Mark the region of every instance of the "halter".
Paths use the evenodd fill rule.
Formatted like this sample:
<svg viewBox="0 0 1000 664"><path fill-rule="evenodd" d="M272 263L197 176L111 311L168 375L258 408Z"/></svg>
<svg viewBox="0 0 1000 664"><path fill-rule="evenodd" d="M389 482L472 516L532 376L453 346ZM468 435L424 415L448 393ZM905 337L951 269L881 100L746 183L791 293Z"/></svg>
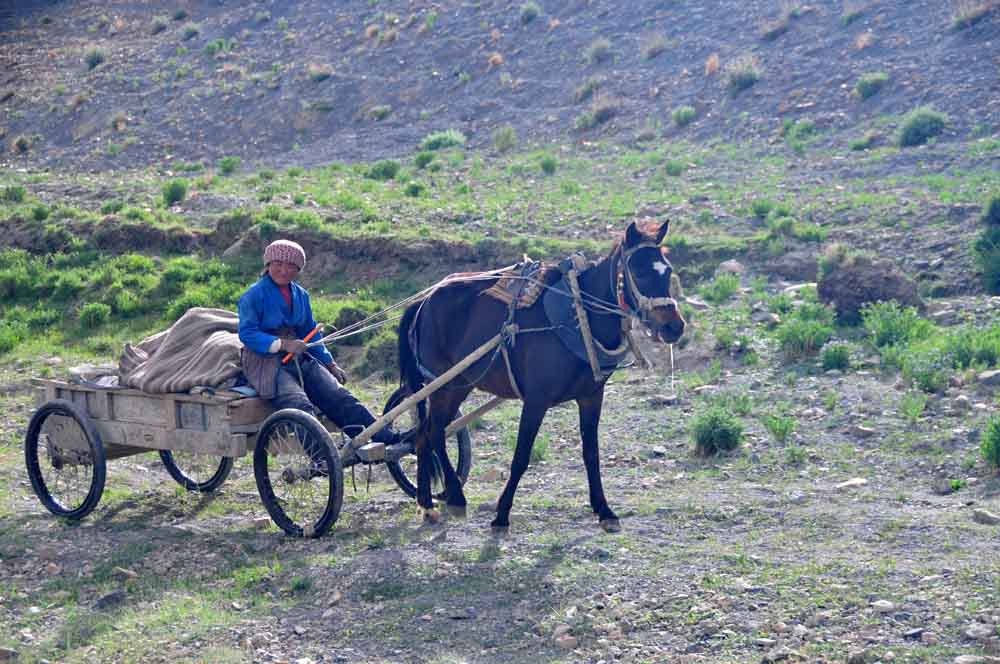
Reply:
<svg viewBox="0 0 1000 664"><path fill-rule="evenodd" d="M651 242L643 242L627 250L620 247L618 260L612 262L612 283L616 284L617 296L619 306L626 315L636 317L644 323L649 324L650 315L655 308L667 306L676 306L676 301L671 297L647 297L639 290L629 264L632 255L643 248L651 248L659 250L659 245ZM629 295L638 308L636 313L630 312L631 308L626 298L626 287Z"/></svg>

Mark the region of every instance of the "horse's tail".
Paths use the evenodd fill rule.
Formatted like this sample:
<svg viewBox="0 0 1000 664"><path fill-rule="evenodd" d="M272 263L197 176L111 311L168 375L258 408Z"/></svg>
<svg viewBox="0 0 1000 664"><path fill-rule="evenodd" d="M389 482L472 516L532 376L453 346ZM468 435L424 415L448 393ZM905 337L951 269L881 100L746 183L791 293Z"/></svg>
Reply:
<svg viewBox="0 0 1000 664"><path fill-rule="evenodd" d="M416 354L417 350L410 344L410 330L415 323L423 302L412 303L405 311L399 324L398 339L398 355L400 371L400 381L401 387L405 387L409 394L415 394L425 383L424 377L419 365ZM417 406L420 422L426 420L426 401L420 401Z"/></svg>

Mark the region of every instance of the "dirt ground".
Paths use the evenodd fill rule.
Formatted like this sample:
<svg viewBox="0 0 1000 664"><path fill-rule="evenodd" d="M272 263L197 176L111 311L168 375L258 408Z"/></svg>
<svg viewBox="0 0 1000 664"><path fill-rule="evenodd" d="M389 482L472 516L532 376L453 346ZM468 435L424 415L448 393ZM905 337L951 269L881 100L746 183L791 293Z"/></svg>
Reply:
<svg viewBox="0 0 1000 664"><path fill-rule="evenodd" d="M64 523L45 512L27 482L21 444L32 406L26 388L9 365L3 372L0 521L0 645L17 652L18 662L592 662L943 662L962 655L999 656L998 526L980 523L975 511L1000 512L1000 482L979 457L978 443L985 418L996 411L995 393L973 383L930 397L922 413L905 415L908 387L863 356L847 374L782 363L763 335L755 335L756 365L727 360L707 379L698 341L679 351L674 387L663 350L653 371L630 368L615 374L608 388L602 428L602 466L607 493L625 528L618 534L603 533L589 513L574 406L550 410L539 440L543 458L531 466L516 497L509 536L496 539L488 529L507 472L518 413L516 403L503 406L472 431L475 461L467 489L469 516L428 527L381 467L374 468L369 489L363 467L348 478L343 512L331 533L319 540L293 540L265 522L249 459L240 459L230 480L215 495L188 494L173 483L154 454L110 462L106 493L97 510L80 524ZM691 415L714 398L740 405L745 443L732 456L695 458L688 429ZM777 409L795 418L794 433L781 445L758 420ZM368 403L382 403L392 386L369 382L359 389ZM954 304L989 316L993 303L971 298Z"/></svg>

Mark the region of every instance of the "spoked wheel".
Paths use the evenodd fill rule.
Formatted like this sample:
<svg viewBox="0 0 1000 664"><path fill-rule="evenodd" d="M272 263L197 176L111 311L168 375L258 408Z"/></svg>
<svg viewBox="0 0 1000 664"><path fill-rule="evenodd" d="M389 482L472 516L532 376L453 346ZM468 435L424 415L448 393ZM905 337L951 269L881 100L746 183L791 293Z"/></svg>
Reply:
<svg viewBox="0 0 1000 664"><path fill-rule="evenodd" d="M27 471L34 490L44 506L53 514L75 520L83 518L97 506L102 494L106 477L106 464L103 444L91 420L79 406L66 400L52 400L41 406L30 420L25 440L25 458Z"/></svg>
<svg viewBox="0 0 1000 664"><path fill-rule="evenodd" d="M339 517L343 496L343 469L340 457L327 430L310 414L296 409L283 409L274 413L264 422L259 430L254 455L254 472L260 498L274 522L288 534L297 537L321 537Z"/></svg>
<svg viewBox="0 0 1000 664"><path fill-rule="evenodd" d="M467 481L472 466L472 449L471 436L467 427L463 427L446 442L446 447L449 457L462 484ZM385 465L397 485L410 497L416 497L417 461L413 454L402 457L399 461L386 461ZM431 492L434 499L443 500L446 496L442 474L436 472L432 474ZM400 387L391 396L385 406L383 413L387 412L405 399L410 394L405 387ZM416 409L409 414L411 426L418 426ZM439 463L436 453L433 453L436 467ZM461 417L460 411L455 417Z"/></svg>
<svg viewBox="0 0 1000 664"><path fill-rule="evenodd" d="M170 475L175 481L187 490L205 493L212 492L224 483L233 468L234 461L233 457L216 457L184 451L161 450L159 454L162 462Z"/></svg>

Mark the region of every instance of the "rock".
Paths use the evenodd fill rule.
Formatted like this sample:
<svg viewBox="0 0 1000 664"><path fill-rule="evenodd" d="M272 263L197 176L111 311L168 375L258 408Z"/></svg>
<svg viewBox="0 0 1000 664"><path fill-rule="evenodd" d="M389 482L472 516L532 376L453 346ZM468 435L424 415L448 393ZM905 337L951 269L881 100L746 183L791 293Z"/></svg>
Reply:
<svg viewBox="0 0 1000 664"><path fill-rule="evenodd" d="M967 395L959 395L954 398L952 403L954 410L961 412L966 412L970 410L972 406L971 401Z"/></svg>
<svg viewBox="0 0 1000 664"><path fill-rule="evenodd" d="M334 609L330 608L324 611L321 615L321 619L328 620L333 617L336 613Z"/></svg>
<svg viewBox="0 0 1000 664"><path fill-rule="evenodd" d="M684 299L685 303L690 307L695 310L703 311L710 309L710 305L694 297L689 296Z"/></svg>
<svg viewBox="0 0 1000 664"><path fill-rule="evenodd" d="M801 291L807 288L812 287L816 287L817 283L807 282L789 286L783 289L784 294L792 296L797 295Z"/></svg>
<svg viewBox="0 0 1000 664"><path fill-rule="evenodd" d="M655 446L650 449L649 453L651 457L664 457L667 455L667 451L665 447L661 446Z"/></svg>
<svg viewBox="0 0 1000 664"><path fill-rule="evenodd" d="M301 625L295 625L293 628L293 632L297 635L301 636L306 634L308 630Z"/></svg>
<svg viewBox="0 0 1000 664"><path fill-rule="evenodd" d="M808 628L801 624L797 624L792 628L792 632L795 637L802 639L806 637L809 632Z"/></svg>
<svg viewBox="0 0 1000 664"><path fill-rule="evenodd" d="M834 306L841 321L847 323L860 322L860 310L867 303L895 300L903 307L913 306L922 311L924 304L918 293L917 283L902 273L899 267L888 261L849 252L845 250L839 253L828 251L823 264L829 266L824 270L817 286L817 291L820 301Z"/></svg>
<svg viewBox="0 0 1000 664"><path fill-rule="evenodd" d="M668 393L664 394L656 394L649 398L648 403L652 406L668 406L677 404L679 401L679 396L675 393Z"/></svg>
<svg viewBox="0 0 1000 664"><path fill-rule="evenodd" d="M846 489L859 487L867 485L868 481L863 478L855 477L835 485L834 489Z"/></svg>
<svg viewBox="0 0 1000 664"><path fill-rule="evenodd" d="M870 649L863 649L861 650L850 651L847 658L847 664L867 664L870 662L874 661L873 654Z"/></svg>
<svg viewBox="0 0 1000 664"><path fill-rule="evenodd" d="M138 578L138 574L134 571L125 568L119 567L114 567L112 571L112 576L121 580L135 579Z"/></svg>
<svg viewBox="0 0 1000 664"><path fill-rule="evenodd" d="M979 523L987 525L1000 525L1000 516L997 515L984 509L973 509L973 520Z"/></svg>
<svg viewBox="0 0 1000 664"><path fill-rule="evenodd" d="M44 363L47 366L53 367L54 366L58 366L63 363L63 359L57 356L53 356L46 359Z"/></svg>
<svg viewBox="0 0 1000 664"><path fill-rule="evenodd" d="M0 647L0 662L13 661L19 658L19 652L11 648L4 647Z"/></svg>
<svg viewBox="0 0 1000 664"><path fill-rule="evenodd" d="M503 479L503 472L496 468L491 468L485 471L481 477L482 480L486 482L495 482L499 481ZM493 506L491 505L489 511L493 511Z"/></svg>
<svg viewBox="0 0 1000 664"><path fill-rule="evenodd" d="M570 633L572 629L570 625L566 624L558 624L553 630L552 637L555 641L560 637L566 635Z"/></svg>
<svg viewBox="0 0 1000 664"><path fill-rule="evenodd" d="M715 275L728 274L741 275L745 273L746 269L744 265L738 261L730 259L723 262L716 268Z"/></svg>
<svg viewBox="0 0 1000 664"><path fill-rule="evenodd" d="M93 609L101 611L110 609L121 605L127 598L127 593L124 589L119 589L106 594L97 599L94 604Z"/></svg>
<svg viewBox="0 0 1000 664"><path fill-rule="evenodd" d="M575 637L565 634L554 639L555 644L561 648L568 650L576 648L578 641Z"/></svg>
<svg viewBox="0 0 1000 664"><path fill-rule="evenodd" d="M963 633L967 638L975 640L986 640L997 635L995 628L979 623L971 623L964 629Z"/></svg>
<svg viewBox="0 0 1000 664"><path fill-rule="evenodd" d="M776 645L777 643L776 639L764 638L757 638L754 643L758 646L768 648Z"/></svg>
<svg viewBox="0 0 1000 664"><path fill-rule="evenodd" d="M925 645L936 645L939 640L936 634L932 632L925 631L921 634L920 641Z"/></svg>
<svg viewBox="0 0 1000 664"><path fill-rule="evenodd" d="M948 495L955 492L955 487L950 479L937 479L932 484L932 489L935 494L940 495Z"/></svg>
<svg viewBox="0 0 1000 664"><path fill-rule="evenodd" d="M878 432L874 429L863 425L853 425L847 428L847 433L857 438L866 439L873 436Z"/></svg>
<svg viewBox="0 0 1000 664"><path fill-rule="evenodd" d="M911 639L915 640L920 638L924 631L924 628L918 627L905 631L903 634L904 639Z"/></svg>
<svg viewBox="0 0 1000 664"><path fill-rule="evenodd" d="M977 375L977 380L980 384L988 386L996 386L1000 385L1000 370L991 370L982 372Z"/></svg>
<svg viewBox="0 0 1000 664"><path fill-rule="evenodd" d="M875 600L871 606L878 613L885 614L894 612L897 608L893 602L886 600Z"/></svg>
<svg viewBox="0 0 1000 664"><path fill-rule="evenodd" d="M984 664L988 661L985 657L977 655L962 655L957 657L953 660L953 664Z"/></svg>
<svg viewBox="0 0 1000 664"><path fill-rule="evenodd" d="M761 659L761 664L770 664L787 661L794 659L800 659L801 655L795 651L783 646L770 651Z"/></svg>
<svg viewBox="0 0 1000 664"><path fill-rule="evenodd" d="M270 525L271 521L270 517L264 516L259 516L252 519L252 524L254 528L259 530L266 529Z"/></svg>

